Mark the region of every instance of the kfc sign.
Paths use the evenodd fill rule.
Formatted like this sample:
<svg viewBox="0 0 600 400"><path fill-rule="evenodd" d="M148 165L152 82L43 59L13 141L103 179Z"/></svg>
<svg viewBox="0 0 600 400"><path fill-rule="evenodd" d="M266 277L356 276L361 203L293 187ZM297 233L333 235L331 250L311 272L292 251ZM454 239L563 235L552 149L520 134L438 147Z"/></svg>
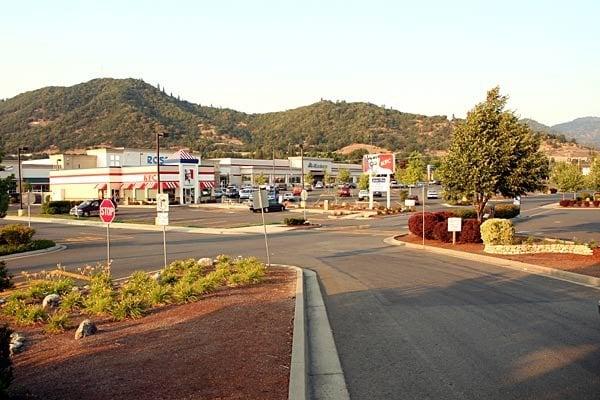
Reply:
<svg viewBox="0 0 600 400"><path fill-rule="evenodd" d="M395 159L394 154L390 153L388 154L368 154L363 156L363 172L368 173L375 175L381 175L394 174L395 168Z"/></svg>

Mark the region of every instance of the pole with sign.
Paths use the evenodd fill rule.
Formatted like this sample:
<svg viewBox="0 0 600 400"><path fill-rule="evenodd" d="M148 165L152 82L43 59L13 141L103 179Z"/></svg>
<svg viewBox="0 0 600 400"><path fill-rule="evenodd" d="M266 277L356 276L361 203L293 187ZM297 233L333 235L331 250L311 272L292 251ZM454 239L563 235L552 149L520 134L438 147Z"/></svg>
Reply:
<svg viewBox="0 0 600 400"><path fill-rule="evenodd" d="M270 266L270 258L268 242L267 232L264 214L265 209L269 206L268 197L267 191L263 189L259 189L257 195L259 196L253 196L253 208L255 211L257 207L260 207L264 234L265 244L267 259L267 265Z"/></svg>
<svg viewBox="0 0 600 400"><path fill-rule="evenodd" d="M156 225L162 226L163 240L163 246L164 266L166 269L167 265L167 257L166 234L166 227L169 223L169 199L168 194L163 193L159 193L157 196L157 216L155 221Z"/></svg>
<svg viewBox="0 0 600 400"><path fill-rule="evenodd" d="M308 199L308 193L304 188L301 193L301 199L302 203L304 220L306 221L306 203Z"/></svg>
<svg viewBox="0 0 600 400"><path fill-rule="evenodd" d="M27 192L27 199L28 219L28 227L31 227L31 205L34 201L35 203L35 196L33 193L29 192Z"/></svg>
<svg viewBox="0 0 600 400"><path fill-rule="evenodd" d="M106 224L107 238L107 267L110 267L110 228L109 230L110 225L114 220L116 216L116 209L111 199L103 199L100 205L99 212L100 219Z"/></svg>
<svg viewBox="0 0 600 400"><path fill-rule="evenodd" d="M462 219L458 217L451 217L447 219L448 231L452 233L452 242L454 246L456 243L456 232L460 232L462 227Z"/></svg>

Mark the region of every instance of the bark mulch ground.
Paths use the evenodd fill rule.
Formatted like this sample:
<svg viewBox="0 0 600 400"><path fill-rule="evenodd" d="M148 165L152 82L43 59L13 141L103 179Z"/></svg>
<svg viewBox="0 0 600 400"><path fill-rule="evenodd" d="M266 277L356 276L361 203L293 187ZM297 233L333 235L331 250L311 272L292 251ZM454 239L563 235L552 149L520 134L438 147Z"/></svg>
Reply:
<svg viewBox="0 0 600 400"><path fill-rule="evenodd" d="M445 243L434 240L425 240L425 245L444 248L489 256L506 259L568 271L572 272L596 277L600 277L600 248L596 248L591 256L567 254L543 253L539 254L513 255L507 256L490 254L483 251L484 245L480 243L479 244L471 243L451 245L453 243ZM422 238L411 234L396 237L397 240L418 244L422 244Z"/></svg>
<svg viewBox="0 0 600 400"><path fill-rule="evenodd" d="M287 399L294 310L295 272L280 268L272 268L264 283L253 286L221 290L197 302L184 305L164 307L141 319L118 322L105 321L99 324L99 334L75 341L73 329L58 335L44 335L39 327L16 330L25 334L28 340L26 350L13 358L15 378L10 390L11 398L24 399L261 399Z"/></svg>

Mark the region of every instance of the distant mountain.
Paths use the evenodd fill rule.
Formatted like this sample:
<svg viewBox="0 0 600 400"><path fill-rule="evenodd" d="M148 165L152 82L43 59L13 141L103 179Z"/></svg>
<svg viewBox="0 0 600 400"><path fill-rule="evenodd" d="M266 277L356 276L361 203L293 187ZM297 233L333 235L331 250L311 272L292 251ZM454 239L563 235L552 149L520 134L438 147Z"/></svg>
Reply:
<svg viewBox="0 0 600 400"><path fill-rule="evenodd" d="M274 149L280 157L293 150L302 142L308 154L334 155L334 151L354 143L367 143L389 149L409 152L413 150L426 151L447 148L453 124L444 116L428 116L405 113L367 103L356 103L321 101L307 106L285 111L261 114L249 114L229 109L202 106L179 99L141 80L133 79L97 79L70 87L48 87L21 94L8 100L0 101L0 139L5 152L14 152L18 146L27 146L34 151L54 151L83 148L100 145L153 147L155 132L170 132L166 145L185 146L211 156L224 156L248 151L256 157L270 157Z"/></svg>
<svg viewBox="0 0 600 400"><path fill-rule="evenodd" d="M563 133L570 138L574 138L579 142L585 144L591 144L600 147L600 117L585 117L581 118L578 118L572 121L555 125L551 127L555 131Z"/></svg>
<svg viewBox="0 0 600 400"><path fill-rule="evenodd" d="M519 121L526 124L534 131L537 132L550 133L554 133L551 127L543 124L535 120L527 118L524 118Z"/></svg>

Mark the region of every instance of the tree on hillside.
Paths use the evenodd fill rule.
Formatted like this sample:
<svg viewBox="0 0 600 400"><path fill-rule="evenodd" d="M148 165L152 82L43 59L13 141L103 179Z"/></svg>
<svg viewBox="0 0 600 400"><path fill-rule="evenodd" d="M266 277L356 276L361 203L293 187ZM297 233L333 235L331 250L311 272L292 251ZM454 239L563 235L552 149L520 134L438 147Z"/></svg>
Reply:
<svg viewBox="0 0 600 400"><path fill-rule="evenodd" d="M350 182L351 178L351 176L349 170L345 168L342 168L338 170L337 181L342 184Z"/></svg>
<svg viewBox="0 0 600 400"><path fill-rule="evenodd" d="M370 185L369 176L368 174L361 174L358 181L358 188L361 190L368 190Z"/></svg>
<svg viewBox="0 0 600 400"><path fill-rule="evenodd" d="M594 158L591 164L590 174L587 177L587 184L589 188L595 191L600 191L600 158Z"/></svg>
<svg viewBox="0 0 600 400"><path fill-rule="evenodd" d="M489 90L485 101L476 105L468 114L465 120L457 123L449 151L440 168L439 173L446 192L453 196L473 195L473 201L478 220L482 222L485 206L491 197L498 194L508 197L513 197L543 188L543 180L548 174L548 160L539 150L540 140L527 125L520 123L518 117L511 111L504 110L508 97L500 95L500 89L497 87Z"/></svg>
<svg viewBox="0 0 600 400"><path fill-rule="evenodd" d="M559 191L563 193L563 199L566 192L573 192L574 200L578 191L584 188L585 184L585 178L578 166L570 163L562 162L558 162L553 165L551 176L551 181L555 183Z"/></svg>

